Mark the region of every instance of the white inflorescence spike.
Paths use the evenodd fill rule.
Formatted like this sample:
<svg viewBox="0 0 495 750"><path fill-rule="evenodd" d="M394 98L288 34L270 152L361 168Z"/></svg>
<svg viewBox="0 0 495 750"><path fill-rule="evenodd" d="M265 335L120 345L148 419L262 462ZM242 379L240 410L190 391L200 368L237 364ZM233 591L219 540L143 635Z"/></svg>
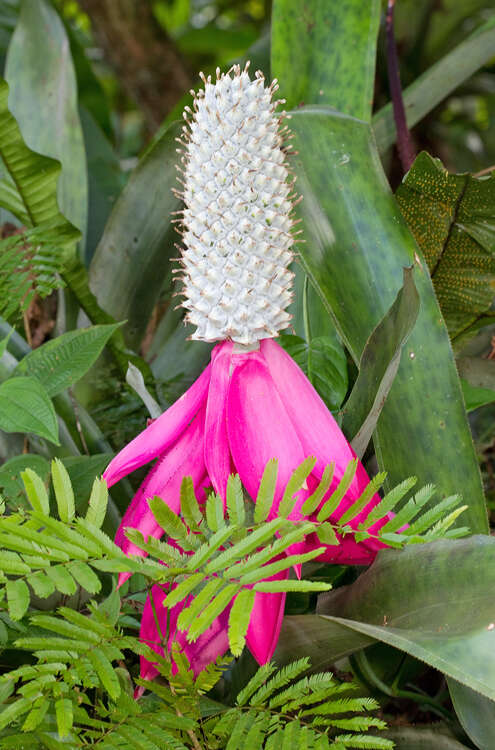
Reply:
<svg viewBox="0 0 495 750"><path fill-rule="evenodd" d="M275 335L289 324L290 316L286 309L292 297L291 289L293 274L288 267L292 259L293 236L291 230L294 224L291 214L293 203L280 130L281 115L274 114L278 102L271 101L275 85L266 89L261 72L252 81L246 70L235 66L230 74L217 75L216 83L203 77L205 87L197 95L184 140L183 196L185 205L182 221L184 247L182 253L184 306L188 311L187 320L197 327L192 338L207 341L230 339L244 346Z"/></svg>

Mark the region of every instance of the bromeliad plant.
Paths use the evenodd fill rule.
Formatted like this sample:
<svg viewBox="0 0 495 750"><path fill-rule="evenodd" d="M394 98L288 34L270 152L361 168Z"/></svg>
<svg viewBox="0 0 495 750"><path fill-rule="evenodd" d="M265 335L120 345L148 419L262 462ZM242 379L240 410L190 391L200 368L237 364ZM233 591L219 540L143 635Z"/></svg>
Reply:
<svg viewBox="0 0 495 750"><path fill-rule="evenodd" d="M386 477L382 472L371 482L330 412L305 375L273 338L290 321L286 308L291 298L293 205L280 123L272 97L276 83L266 88L260 71L252 81L246 69L204 80L205 88L196 97L189 127L184 127L183 285L189 321L197 326L192 338L220 342L213 350L211 363L190 389L116 456L103 474L108 486L153 459L158 459L129 506L115 540L128 555L160 550L154 541L165 532L181 546L178 554L191 553L187 569L191 575L170 592L154 588L144 610L141 632L144 641L152 643L159 626L166 630L168 649L179 639L196 673L228 649L227 624L242 617L242 640L229 643L234 654L239 653L246 633L248 647L260 665L269 661L274 653L283 617L286 590L313 590L313 585L288 580L291 565L300 577L302 563L315 559L348 565L370 563L383 543L375 538L379 530L398 531L406 520L403 512L393 521L390 507L411 487L407 482L382 503L377 491ZM223 548L232 532L222 518L227 507L236 519L242 519L239 494L229 484L234 469L255 504L255 521L270 521L240 545L246 554L260 548L254 558L264 564L261 572L239 558L234 566L229 548L206 568L213 577L206 585L195 567L214 551ZM194 491L204 494L209 486L216 492L206 500L206 515L214 535L203 550ZM171 526L153 498L159 495L174 514L184 512L188 528ZM183 475L191 475L189 493L180 492ZM260 546L276 532L281 540L265 549ZM184 600L200 586L204 586L192 604ZM457 503L457 498L448 498L439 512ZM291 533L280 517L297 524ZM266 486L273 488L266 505ZM430 497L428 489L421 497L423 503Z"/></svg>

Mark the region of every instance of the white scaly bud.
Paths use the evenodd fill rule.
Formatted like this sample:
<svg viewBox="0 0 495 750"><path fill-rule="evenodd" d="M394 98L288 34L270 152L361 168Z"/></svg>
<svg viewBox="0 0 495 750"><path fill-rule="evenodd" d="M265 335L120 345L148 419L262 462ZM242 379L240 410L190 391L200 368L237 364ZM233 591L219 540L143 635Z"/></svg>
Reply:
<svg viewBox="0 0 495 750"><path fill-rule="evenodd" d="M294 242L292 210L294 203L285 154L282 148L284 137L279 125L286 113L274 113L279 102L271 98L278 87L275 80L267 89L262 72L258 71L253 81L246 69L235 66L226 74L217 73L216 82L202 76L204 87L196 96L192 110L186 108L183 146L182 173L184 209L182 213L182 271L184 306L188 311L186 319L197 327L191 338L208 341L229 339L239 344L252 345L264 338L273 337L288 325L291 316L286 309L292 298L292 272L287 268L293 257L291 249Z"/></svg>

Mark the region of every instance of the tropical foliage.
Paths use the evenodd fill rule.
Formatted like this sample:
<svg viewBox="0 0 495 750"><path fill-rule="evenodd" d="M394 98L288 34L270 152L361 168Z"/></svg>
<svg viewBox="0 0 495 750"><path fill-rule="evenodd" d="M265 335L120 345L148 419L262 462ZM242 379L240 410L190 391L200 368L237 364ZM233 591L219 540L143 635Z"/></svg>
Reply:
<svg viewBox="0 0 495 750"><path fill-rule="evenodd" d="M260 748L493 749L495 738L493 484L495 182L495 17L490 1L467 2L268 0L3 0L0 4L0 639L0 748ZM212 357L210 385L230 342L217 346L190 339L193 330L177 302L176 223L184 208L177 178L181 112L192 103L200 69L207 75L245 61L279 83L292 136L283 149L299 195L290 325L278 337L280 363L289 353L322 399L301 433L301 419L314 391L268 367L274 385L257 422L247 419L256 410L247 396L235 432L225 416L232 399L199 401L230 433L203 428L198 455L227 449L225 488L215 472L202 471L187 443L197 413L185 414L182 437L145 455L142 447L162 413L193 388ZM146 493L155 473L171 453L174 463L167 491ZM317 419L332 425L332 438L300 454L289 446L310 444ZM277 393L285 389L286 426L269 423ZM234 382L238 362L225 359L222 378ZM271 350L265 346L255 358L265 368ZM140 464L158 460L146 480ZM141 432L139 449L125 446Z"/></svg>

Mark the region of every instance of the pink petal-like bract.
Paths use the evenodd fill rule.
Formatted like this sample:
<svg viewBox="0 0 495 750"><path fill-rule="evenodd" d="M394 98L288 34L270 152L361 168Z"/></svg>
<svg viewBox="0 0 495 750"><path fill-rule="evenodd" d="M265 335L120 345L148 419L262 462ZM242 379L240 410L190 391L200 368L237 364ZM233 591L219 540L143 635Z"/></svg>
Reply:
<svg viewBox="0 0 495 750"><path fill-rule="evenodd" d="M168 409L127 445L110 463L103 475L109 487L131 472L147 463L163 453L177 440L206 399L211 367L209 364L201 375L189 389Z"/></svg>
<svg viewBox="0 0 495 750"><path fill-rule="evenodd" d="M228 341L214 347L212 354L211 375L208 392L204 439L204 459L208 475L215 491L221 496L225 504L227 480L232 471L230 452L227 434L226 413L227 396L229 385L229 371L233 344Z"/></svg>
<svg viewBox="0 0 495 750"><path fill-rule="evenodd" d="M255 501L264 469L270 459L278 460L278 476L274 502L269 518L275 517L286 485L294 470L308 456L316 457L316 464L289 517L295 520L302 518L302 504L318 483L327 464L335 463L334 481L326 497L331 493L355 454L326 406L302 371L274 340L264 339L259 349L239 351L239 347L225 341L214 347L211 363L187 393L116 456L104 474L109 486L134 469L155 458L157 462L146 477L125 514L116 536L116 543L128 554L146 554L125 538L125 527L137 528L145 536L161 537L163 533L149 509L148 500L157 494L178 514L180 508L180 486L184 476L191 476L200 503L204 503L205 490L212 487L225 501L227 481L231 472L236 471L250 496ZM216 619L210 628L194 643L187 642L186 634L177 629L178 616L190 599L167 610L162 606L168 588L154 585L152 591L161 630L169 628L165 646L170 652L173 640L180 644L195 674L228 650L228 620L230 604ZM246 638L248 648L261 665L271 659L277 643L284 611L286 594L257 592ZM339 564L362 565L370 563L384 543L373 538L358 542L348 533L335 545L328 545L319 560ZM143 612L140 638L160 654L164 652L149 597ZM358 463L356 475L347 493L331 518L337 520L368 485L369 479L362 464ZM314 533L303 542L292 546L286 555L323 546ZM350 525L355 529L379 500L377 493ZM141 675L150 679L158 673L151 661L141 659ZM382 519L369 530L375 535L388 519ZM288 570L273 577L279 580L288 578ZM121 573L120 584L130 576Z"/></svg>
<svg viewBox="0 0 495 750"><path fill-rule="evenodd" d="M156 496L164 500L176 514L180 511L180 486L184 476L191 476L196 487L205 475L205 468L203 456L204 410L203 406L173 446L159 458L156 464L147 475L124 515L115 537L115 541L126 554L145 555L143 551L127 539L124 532L127 527L137 528L146 538L150 536L159 538L163 535L163 531L156 521L148 505L148 500Z"/></svg>
<svg viewBox="0 0 495 750"><path fill-rule="evenodd" d="M283 619L286 595L285 593L272 593L256 592L254 604L246 637L247 646L257 662L261 665L269 661L272 657L277 644ZM288 578L289 571L284 571L266 580L284 580Z"/></svg>
<svg viewBox="0 0 495 750"><path fill-rule="evenodd" d="M258 352L250 352L246 354L233 356L233 367L227 404L227 429L230 448L235 467L243 484L252 498L256 498L261 478L267 462L274 458L278 459L278 475L274 503L269 518L275 518L279 504L288 481L295 468L305 459L305 454L265 362ZM303 490L290 518L300 517L298 511L307 493Z"/></svg>
<svg viewBox="0 0 495 750"><path fill-rule="evenodd" d="M304 456L313 455L317 458L313 473L320 478L326 465L334 461L335 465L333 482L330 491L334 489L355 454L326 405L302 371L287 353L273 339L264 339L261 343L261 350L293 427L302 445ZM338 507L335 518L339 518L345 511L363 492L370 480L360 461L355 476L348 491ZM366 517L369 512L381 499L376 493L356 520L357 524Z"/></svg>

